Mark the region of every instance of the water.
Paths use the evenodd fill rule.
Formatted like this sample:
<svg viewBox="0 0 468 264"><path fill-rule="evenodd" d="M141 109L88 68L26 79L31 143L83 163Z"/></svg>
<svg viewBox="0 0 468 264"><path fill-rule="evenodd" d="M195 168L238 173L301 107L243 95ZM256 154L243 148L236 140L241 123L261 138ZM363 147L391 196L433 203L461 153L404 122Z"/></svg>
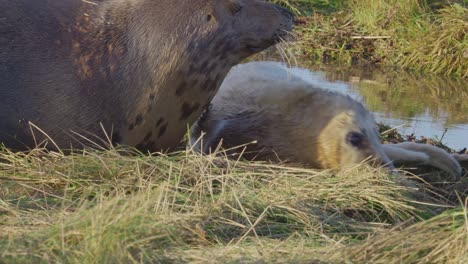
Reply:
<svg viewBox="0 0 468 264"><path fill-rule="evenodd" d="M373 112L377 122L381 122L396 128L403 135L413 134L418 138L425 137L441 139L444 144L456 150L468 147L468 83L466 79L452 79L439 76L425 76L401 71L385 70L376 68L356 67L348 68L308 66L300 63L296 66L310 69L313 73L308 76L315 83L319 82L323 88L329 89L350 95L365 104L369 110Z"/></svg>

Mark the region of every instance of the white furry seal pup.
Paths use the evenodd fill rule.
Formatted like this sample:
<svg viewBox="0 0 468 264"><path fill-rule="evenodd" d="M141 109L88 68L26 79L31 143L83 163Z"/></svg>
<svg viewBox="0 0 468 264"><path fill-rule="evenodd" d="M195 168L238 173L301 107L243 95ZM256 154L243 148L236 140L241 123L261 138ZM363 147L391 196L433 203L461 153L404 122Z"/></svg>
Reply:
<svg viewBox="0 0 468 264"><path fill-rule="evenodd" d="M454 176L461 175L461 167L455 158L443 150L430 145L407 142L398 144L381 145L376 124L372 115L362 104L348 96L319 88L323 83L314 83L301 76L304 69L288 68L277 62L252 62L235 66L227 76L207 111L192 127L190 141L195 149L204 153L212 152L222 142L223 149L229 149L252 142L256 143L247 145L243 157L248 159L267 160L276 160L303 164L316 168L339 168L355 165L371 158L378 165L384 165L393 168L393 162L431 165L442 169ZM237 152L243 151L238 148Z"/></svg>

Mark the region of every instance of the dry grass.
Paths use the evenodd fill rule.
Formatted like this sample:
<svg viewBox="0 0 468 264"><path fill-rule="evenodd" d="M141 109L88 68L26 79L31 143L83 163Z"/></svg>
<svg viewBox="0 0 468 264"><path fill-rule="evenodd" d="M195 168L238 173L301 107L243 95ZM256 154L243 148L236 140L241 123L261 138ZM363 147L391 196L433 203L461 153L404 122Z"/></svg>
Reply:
<svg viewBox="0 0 468 264"><path fill-rule="evenodd" d="M89 150L66 155L36 150L29 154L0 151L0 260L5 263L89 263L178 262L307 262L311 260L334 261L335 249L345 247L350 249L374 241L378 235L387 232L398 234L393 228L404 223L411 228L419 227L418 232L423 232L424 220L436 217L441 212L458 204L442 197L447 193L435 189L424 183L390 175L381 170L362 166L343 172L317 171L295 167L254 162L236 161L214 156L202 157L187 151L167 155L151 156L132 151L115 149L107 151ZM374 257L385 261L387 255ZM419 261L428 255L420 254ZM447 229L440 230L448 236ZM428 225L434 233L434 225Z"/></svg>
<svg viewBox="0 0 468 264"><path fill-rule="evenodd" d="M370 239L364 243L359 245L347 248L340 252L335 254L333 258L341 261L347 260L355 263L468 263L468 225L467 206L466 201L464 207L448 211L427 221L418 223L405 228L398 227Z"/></svg>

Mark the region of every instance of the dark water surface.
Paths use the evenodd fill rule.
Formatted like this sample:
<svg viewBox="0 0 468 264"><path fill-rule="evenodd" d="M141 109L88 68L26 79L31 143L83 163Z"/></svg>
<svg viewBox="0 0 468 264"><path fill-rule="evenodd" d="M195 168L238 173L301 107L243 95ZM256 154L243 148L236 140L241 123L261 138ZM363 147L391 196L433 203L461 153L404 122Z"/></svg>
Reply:
<svg viewBox="0 0 468 264"><path fill-rule="evenodd" d="M414 134L418 138L422 136L440 139L449 147L458 150L468 147L468 80L460 78L452 79L441 76L424 75L402 71L387 70L365 67L356 67L348 68L310 66L296 62L290 64L308 69L313 72L304 71L304 77L324 88L344 93L349 95L364 103L369 110L373 112L377 121L397 128L402 135ZM260 60L269 60L264 58Z"/></svg>

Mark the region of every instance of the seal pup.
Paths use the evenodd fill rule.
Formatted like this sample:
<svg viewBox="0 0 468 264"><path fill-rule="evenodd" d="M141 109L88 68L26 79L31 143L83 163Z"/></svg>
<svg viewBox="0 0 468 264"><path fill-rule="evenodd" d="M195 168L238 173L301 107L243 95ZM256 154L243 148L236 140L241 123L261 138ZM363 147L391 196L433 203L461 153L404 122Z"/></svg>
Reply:
<svg viewBox="0 0 468 264"><path fill-rule="evenodd" d="M186 132L187 126L195 121L212 98L230 68L245 58L278 42L292 30L293 15L285 9L259 0L85 0L0 0L0 143L17 150L32 148L44 140L48 141L47 148L54 148L51 143L60 148L79 148L88 143L84 136L93 141L108 136L110 142L134 146L142 150L157 151L176 146Z"/></svg>
<svg viewBox="0 0 468 264"><path fill-rule="evenodd" d="M370 158L375 165L383 165L393 168L393 162L425 164L441 168L457 178L461 173L461 167L455 158L444 151L434 146L412 143L403 143L391 145L381 145L376 123L371 113L359 102L346 95L318 88L324 83L308 81L302 75L304 69L288 68L278 62L251 62L234 67L224 81L208 109L191 129L190 142L197 151L208 154L221 144L224 149L232 149L237 146L247 144L243 157L249 159L281 161L304 164L316 168L341 168L358 164ZM238 148L232 152L243 150Z"/></svg>

